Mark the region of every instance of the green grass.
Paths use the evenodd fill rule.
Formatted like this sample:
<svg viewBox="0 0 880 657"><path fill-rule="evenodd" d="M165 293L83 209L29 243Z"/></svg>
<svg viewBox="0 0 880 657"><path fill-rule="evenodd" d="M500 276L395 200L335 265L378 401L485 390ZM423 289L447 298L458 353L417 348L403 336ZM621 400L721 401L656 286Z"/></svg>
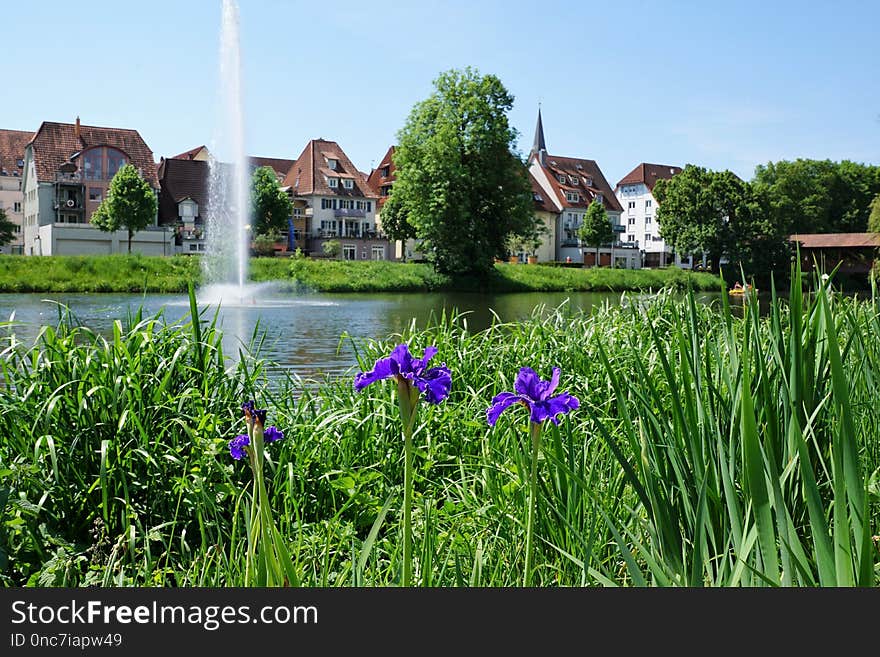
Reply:
<svg viewBox="0 0 880 657"><path fill-rule="evenodd" d="M656 290L669 285L683 290L687 285L699 290L718 290L723 285L718 277L702 273L693 273L673 268L656 270L577 269L557 267L497 264L486 282L463 278L458 280L436 273L429 265L380 261L354 261L278 258L251 258L250 263L250 279L254 281L284 281L296 292L419 292L452 290L502 292L542 291L603 291ZM188 256L161 257L136 255L92 256L0 257L0 292L88 292L185 293L189 283L200 284L203 278L198 257Z"/></svg>
<svg viewBox="0 0 880 657"><path fill-rule="evenodd" d="M421 586L519 586L524 574L525 511L529 497L530 447L525 410L512 407L491 429L484 414L494 394L512 389L518 368L528 364L546 379L555 365L562 368L560 388L580 397L581 407L544 432L535 511L532 583L539 586L795 586L878 585L880 556L872 537L880 533L880 404L875 393L880 370L880 306L877 299L857 300L821 289L804 296L796 285L763 316L747 302L743 316L670 293L638 306L606 306L587 316L538 307L530 320L496 325L472 335L454 314L423 330L356 345L364 369L404 339L418 352L432 344L453 373L452 395L441 405L423 405L414 434L413 582ZM182 327L137 315L120 322L107 339L61 321L28 346L6 337L0 368L0 574L5 585L241 585L245 577L245 507L250 478L246 464L231 460L226 443L243 429L240 401L254 397L286 437L267 448L266 484L277 522L303 586L395 585L401 581L403 449L397 407L389 380L355 393L350 377L306 383L293 378L270 383L258 358L227 359L212 316Z"/></svg>

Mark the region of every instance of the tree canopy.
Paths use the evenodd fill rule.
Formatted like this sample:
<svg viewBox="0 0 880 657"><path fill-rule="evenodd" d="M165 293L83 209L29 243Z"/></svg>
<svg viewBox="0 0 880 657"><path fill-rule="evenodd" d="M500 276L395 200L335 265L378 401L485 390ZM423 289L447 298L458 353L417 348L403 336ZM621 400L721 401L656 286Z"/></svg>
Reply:
<svg viewBox="0 0 880 657"><path fill-rule="evenodd" d="M136 168L130 163L120 168L114 176L110 183L107 196L92 215L90 222L102 231L111 232L121 229L126 229L128 233L128 250L130 254L132 237L137 232L153 224L157 215L158 200L155 192L139 174Z"/></svg>
<svg viewBox="0 0 880 657"><path fill-rule="evenodd" d="M742 266L746 273L762 273L788 265L787 234L773 220L768 208L771 202L767 193L754 190L751 185L729 171L718 172L688 164L681 173L668 180L658 180L652 193L659 204L656 215L662 237L680 254L707 254L714 270L718 270L722 257L727 258L734 268Z"/></svg>
<svg viewBox="0 0 880 657"><path fill-rule="evenodd" d="M752 183L758 193L765 193L769 203L770 218L787 233L862 232L866 231L871 201L880 191L880 167L861 164L846 160L839 162L828 160L798 159L794 161L784 160L757 166Z"/></svg>
<svg viewBox="0 0 880 657"><path fill-rule="evenodd" d="M16 226L13 222L9 220L5 209L0 208L0 245L6 245L13 241L15 234L15 230Z"/></svg>
<svg viewBox="0 0 880 657"><path fill-rule="evenodd" d="M598 266L599 260L599 249L603 244L607 244L613 241L614 237L614 232L606 211L602 203L594 199L586 211L583 222L579 228L578 233L579 238L586 244L596 247L596 258L593 266Z"/></svg>
<svg viewBox="0 0 880 657"><path fill-rule="evenodd" d="M872 200L868 222L868 231L880 233L880 193Z"/></svg>
<svg viewBox="0 0 880 657"><path fill-rule="evenodd" d="M393 157L396 168L396 178L391 197L382 212L383 229L399 236L410 234L402 221L406 222L419 242L419 249L439 272L484 276L490 271L494 257L504 258L511 235L531 235L536 231L531 190L525 166L513 150L518 134L509 124L507 114L512 107L513 98L495 75L482 75L470 67L442 73L434 82L434 93L414 107L399 134Z"/></svg>
<svg viewBox="0 0 880 657"><path fill-rule="evenodd" d="M251 187L252 221L255 235L267 235L288 230L288 219L292 216L293 204L288 194L282 190L274 169L267 166L255 168L252 176Z"/></svg>

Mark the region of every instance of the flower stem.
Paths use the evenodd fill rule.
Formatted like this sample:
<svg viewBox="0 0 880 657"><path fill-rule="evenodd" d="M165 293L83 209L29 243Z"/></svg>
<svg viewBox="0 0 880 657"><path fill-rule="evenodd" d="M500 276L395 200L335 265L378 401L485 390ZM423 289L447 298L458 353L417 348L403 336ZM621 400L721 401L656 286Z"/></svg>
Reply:
<svg viewBox="0 0 880 657"><path fill-rule="evenodd" d="M404 540L403 587L409 587L411 583L412 571L412 542L411 533L412 521L411 516L412 494L413 481L412 480L412 438L411 431L404 431L405 445L404 498Z"/></svg>
<svg viewBox="0 0 880 657"><path fill-rule="evenodd" d="M537 469L538 457L541 439L541 424L530 422L530 434L532 446L529 503L526 531L525 564L525 569L523 579L523 586L527 587L531 585L533 538L535 511L537 499Z"/></svg>

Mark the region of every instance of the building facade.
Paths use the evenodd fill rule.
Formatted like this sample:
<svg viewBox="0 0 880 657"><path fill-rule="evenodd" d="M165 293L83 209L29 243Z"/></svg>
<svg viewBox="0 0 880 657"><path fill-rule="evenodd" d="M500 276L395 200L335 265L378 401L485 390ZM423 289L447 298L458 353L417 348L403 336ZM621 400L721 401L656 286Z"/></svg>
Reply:
<svg viewBox="0 0 880 657"><path fill-rule="evenodd" d="M660 235L660 228L656 218L658 204L652 193L657 180L663 179L668 180L682 171L680 167L668 165L641 163L616 184L615 194L623 209L622 220L625 231L622 235L622 239L638 248L643 257L643 267L661 267L672 265L684 268L692 268L692 257L674 253L671 248Z"/></svg>
<svg viewBox="0 0 880 657"><path fill-rule="evenodd" d="M597 248L582 243L578 236L579 229L590 204L595 201L603 205L616 236L622 234L621 218L622 208L595 160L557 156L547 153L541 114L539 110L534 142L528 163L529 171L536 184L543 201L556 209L555 230L552 235L554 260L566 262L578 262L593 266ZM634 245L616 239L611 243L599 248L599 265L620 268L637 268L641 266L638 250Z"/></svg>
<svg viewBox="0 0 880 657"><path fill-rule="evenodd" d="M8 220L15 226L13 240L8 244L0 246L0 253L11 254L21 254L23 250L23 209L24 201L23 180L25 148L27 144L33 136L32 132L0 129L0 210L4 211Z"/></svg>
<svg viewBox="0 0 880 657"><path fill-rule="evenodd" d="M318 256L324 255L324 244L331 240L340 242L340 258L350 260L397 260L396 255L389 240L382 234L377 221L378 202L379 197L336 142L314 138L308 143L287 174L283 182L293 201L294 243L307 254Z"/></svg>
<svg viewBox="0 0 880 657"><path fill-rule="evenodd" d="M151 151L136 130L81 125L78 117L74 124L43 122L26 146L22 179L23 200L23 251L25 255L67 255L116 253L127 249L128 237L125 230L105 234L88 222L106 195L113 176L125 164L132 164L158 195L159 188L156 167ZM153 255L167 255L173 250L172 237L154 221L154 225L136 234L132 241L132 251Z"/></svg>

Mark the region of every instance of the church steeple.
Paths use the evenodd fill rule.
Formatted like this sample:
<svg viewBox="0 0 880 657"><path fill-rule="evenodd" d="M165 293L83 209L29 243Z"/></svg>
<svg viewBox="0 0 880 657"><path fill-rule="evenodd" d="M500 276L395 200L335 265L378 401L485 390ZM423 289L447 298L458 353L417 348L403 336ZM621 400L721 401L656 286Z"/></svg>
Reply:
<svg viewBox="0 0 880 657"><path fill-rule="evenodd" d="M536 129L532 150L533 153L539 153L542 151L546 152L546 146L543 129L540 105L539 105Z"/></svg>

